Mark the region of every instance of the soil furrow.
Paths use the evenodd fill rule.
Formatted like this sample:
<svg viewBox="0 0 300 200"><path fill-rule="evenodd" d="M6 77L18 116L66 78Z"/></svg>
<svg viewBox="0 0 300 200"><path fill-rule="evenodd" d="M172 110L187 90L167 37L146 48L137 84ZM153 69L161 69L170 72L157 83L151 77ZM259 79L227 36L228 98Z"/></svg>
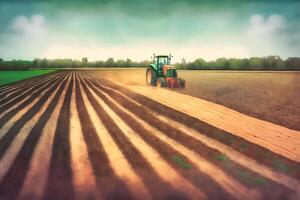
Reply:
<svg viewBox="0 0 300 200"><path fill-rule="evenodd" d="M77 200L82 200L90 198L93 199L100 199L101 195L97 187L95 177L93 173L92 167L91 163L89 159L86 145L84 141L82 130L79 118L79 114L76 107L76 93L75 84L73 84L71 102L71 113L70 126L70 130L71 156L72 163L73 183L76 197L74 198ZM75 77L75 72L74 75Z"/></svg>
<svg viewBox="0 0 300 200"><path fill-rule="evenodd" d="M1 159L6 150L9 146L15 137L19 132L26 122L32 119L33 116L37 113L47 100L52 93L57 87L60 83L61 82L56 82L54 86L53 84L50 89L38 100L36 104L32 107L18 120L16 122L9 130L0 140L0 157ZM2 122L2 118L0 121L1 122ZM34 97L33 99L30 100L34 100ZM16 112L18 112L17 109ZM29 101L28 104L30 103Z"/></svg>
<svg viewBox="0 0 300 200"><path fill-rule="evenodd" d="M46 80L50 80L48 79L57 75L57 73L55 74L53 74L46 76L43 77L29 83L26 83L21 85L17 88L14 88L9 91L5 92L5 94L0 94L1 99L7 97L12 94L14 94L14 93L23 89L23 90L34 86L36 84L42 82Z"/></svg>
<svg viewBox="0 0 300 200"><path fill-rule="evenodd" d="M0 185L1 190L1 194L13 200L18 194L22 186L29 168L30 161L33 154L36 146L39 141L42 131L45 125L49 119L57 103L66 84L66 81L64 81L59 88L54 97L47 108L40 117L37 122L31 130L22 147L15 159L15 160L3 179Z"/></svg>
<svg viewBox="0 0 300 200"><path fill-rule="evenodd" d="M42 199L44 193L44 189L47 181L50 164L51 155L55 132L57 126L58 116L63 104L64 99L67 89L67 85L66 85L56 106L49 119L46 123L44 127L41 131L42 131L39 141L36 146L33 154L31 158L30 165L23 185L19 195L18 199L35 200ZM70 77L68 77L68 82L70 82ZM60 87L58 85L58 90Z"/></svg>
<svg viewBox="0 0 300 200"><path fill-rule="evenodd" d="M104 109L95 99L91 93L84 82L82 85L89 100L104 125L111 135L113 139L119 147L122 152L128 161L131 165L133 169L135 169L137 174L143 179L144 183L148 189L154 197L154 199L167 199L172 198L179 197L183 199L189 199L182 192L178 191L162 179L144 157L141 153L132 143L123 131L119 127L113 119L107 113Z"/></svg>
<svg viewBox="0 0 300 200"><path fill-rule="evenodd" d="M285 127L274 124L248 116L220 105L190 96L172 92L170 90L147 87L129 87L134 91L150 98L160 103L194 117L202 121L204 121L214 126L231 133L261 147L268 149L276 154L280 155L296 162L300 163L300 131L292 130Z"/></svg>
<svg viewBox="0 0 300 200"><path fill-rule="evenodd" d="M66 93L61 110L60 111L55 132L52 151L49 173L45 191L45 198L50 200L55 199L74 199L74 194L72 180L71 158L70 145L70 139L69 141L70 133L70 104L72 92L74 81L74 77L72 77ZM62 188L64 188L64 192L60 192Z"/></svg>
<svg viewBox="0 0 300 200"><path fill-rule="evenodd" d="M21 134L17 134L15 138L9 146L4 155L1 159L0 164L0 183L11 166L20 150L21 149L24 142L28 136L30 132L45 110L47 109L48 105L54 97L55 92L50 95L50 96L45 103L37 113L23 126L19 132ZM57 87L56 92L58 89Z"/></svg>
<svg viewBox="0 0 300 200"><path fill-rule="evenodd" d="M98 116L96 112L91 104L87 98L85 93L83 91L83 99L89 115L90 119L93 124L101 143L103 146L104 150L108 156L109 162L116 175L122 179L130 191L136 199L143 199L148 200L152 199L152 196L146 188L141 179L135 172L130 165L120 149L118 147ZM81 92L84 89L80 86Z"/></svg>
<svg viewBox="0 0 300 200"><path fill-rule="evenodd" d="M56 86L57 86L62 79L64 79L64 76L63 76L59 78L59 79L51 81L46 84L35 91L30 96L28 99L13 109L8 112L3 116L1 117L0 122L0 128L4 128L2 127L13 117L20 111L32 104L32 103L37 101L38 97L42 94L47 92L44 91L51 90L48 88L52 88ZM5 106L4 110L8 109L10 108ZM2 112L2 108L1 107L0 112Z"/></svg>
<svg viewBox="0 0 300 200"><path fill-rule="evenodd" d="M257 185L258 187L262 183L266 181L263 177L267 178L276 182L277 183L285 185L288 188L294 191L300 191L300 183L295 179L282 173L275 171L264 165L260 164L248 157L236 151L230 147L225 145L198 132L190 128L185 125L171 119L151 110L146 107L144 107L147 111L151 113L163 122L169 124L176 129L180 130L186 134L202 142L211 148L216 149L225 155L220 154L217 158L224 157L227 163L228 163L226 156L231 160L233 160L242 166L262 176L262 177L256 177L251 175L252 179L248 179L245 177L250 177L250 174L243 170L237 172L237 175L241 176L241 181L250 186ZM107 89L112 90L138 106L142 106L141 104L112 88L106 86L102 86ZM265 190L265 187L259 187L261 190Z"/></svg>
<svg viewBox="0 0 300 200"><path fill-rule="evenodd" d="M56 72L52 72L50 73L45 74L38 76L34 77L24 80L19 81L6 85L0 86L0 95L1 95L5 92L16 89L25 85L33 83L37 80L41 79L45 77L49 77L47 76L58 73Z"/></svg>
<svg viewBox="0 0 300 200"><path fill-rule="evenodd" d="M19 90L25 87L26 88L31 85L34 85L36 81L40 81L42 79L48 78L48 76L51 76L56 74L57 73L53 73L49 74L46 74L41 77L35 77L31 78L29 83L26 82L18 84L18 87L13 87L9 89L2 92L0 92L0 99L4 98L5 97L11 93L12 93L17 90ZM34 80L31 80L32 79Z"/></svg>
<svg viewBox="0 0 300 200"><path fill-rule="evenodd" d="M5 97L1 98L0 103L1 107L6 104L12 101L17 98L17 97L27 93L29 91L35 86L37 85L41 85L49 81L57 76L57 74L56 74L48 77L46 77L37 81L33 84L24 86L24 87L17 90L15 90L7 94Z"/></svg>
<svg viewBox="0 0 300 200"><path fill-rule="evenodd" d="M120 199L122 196L122 199L133 199L129 191L123 181L118 178L109 163L109 160L107 156L95 129L88 114L87 109L85 106L81 90L79 84L81 84L76 77L75 87L76 85L76 100L78 113L80 113L79 118L83 134L84 139L86 143L89 158L91 162L93 170L96 180L98 186L105 199Z"/></svg>
<svg viewBox="0 0 300 200"><path fill-rule="evenodd" d="M8 116L11 118L1 127L0 132L0 141L4 135L10 130L21 117L25 115L25 113L33 107L42 97L43 96L51 89L51 85L43 91L25 107L20 109L21 110L14 110L22 104L24 103L22 101L20 104L16 104L16 107L14 107L8 112L4 113L3 117L4 116L11 111L17 112L12 116ZM3 118L1 118L0 121L0 123L2 123L1 120L3 120ZM62 80L67 78L66 77L62 79ZM51 84L54 85L55 85L55 83Z"/></svg>
<svg viewBox="0 0 300 200"><path fill-rule="evenodd" d="M28 96L24 98L12 105L7 109L0 114L0 119L8 113L19 106L20 105L29 99L31 95L28 95ZM42 87L48 84L48 82L46 82ZM7 104L9 103L11 102L7 102ZM0 108L1 110L2 105Z"/></svg>
<svg viewBox="0 0 300 200"><path fill-rule="evenodd" d="M160 120L154 115L148 111L144 107L140 107L124 98L116 93L100 86L100 88L112 96L121 104L129 110L156 128L169 137L192 150L202 156L208 161L218 166L226 172L242 183L247 185L250 187L255 187L260 189L262 193L268 197L273 196L277 198L281 195L290 194L291 191L279 184L268 179L266 179L244 167L239 165L233 160L229 159L223 154L217 150L211 148L199 141L190 136L185 134L179 130L166 123L164 123ZM135 128L139 125L135 124L135 119L131 119L133 120L126 122L130 124L134 124L136 125L131 126ZM124 116L124 120L129 120L129 117ZM275 187L276 189L276 193L272 192ZM264 184L258 184L263 180ZM249 181L244 177L248 177ZM165 146L164 150L168 149ZM144 133L146 131L139 131ZM121 116L121 113L118 114Z"/></svg>
<svg viewBox="0 0 300 200"><path fill-rule="evenodd" d="M227 193L214 181L207 175L195 169L192 163L188 158L172 148L172 147L153 135L153 133L143 127L143 125L138 122L131 116L119 107L103 93L98 90L92 85L88 82L89 87L102 99L106 102L106 104L110 106L113 111L117 114L137 133L142 137L145 142L157 150L164 159L168 161L173 167L179 173L193 184L201 189L206 195L208 199L229 199L233 198ZM177 158L187 163L187 167L179 165L176 161ZM218 191L218 193L214 193L213 191Z"/></svg>
<svg viewBox="0 0 300 200"><path fill-rule="evenodd" d="M36 91L54 81L57 80L62 77L62 74L58 74L55 78L45 84L41 83L42 84L38 84L28 91L26 93L20 94L22 92L19 92L20 95L18 97L11 101L5 104L6 105L2 104L2 106L0 108L0 112L3 112L10 108L14 105L20 101L21 101L25 98L33 95L35 92Z"/></svg>
<svg viewBox="0 0 300 200"><path fill-rule="evenodd" d="M298 179L300 179L300 164L297 162L284 157L277 154L265 148L250 142L242 138L220 129L200 120L193 117L187 115L179 111L166 106L155 101L149 98L136 93L122 86L114 84L110 81L101 79L101 81L93 78L93 80L97 81L105 86L108 86L115 89L119 91L152 110L160 114L187 126L203 134L224 144L249 157L275 170L289 175Z"/></svg>
<svg viewBox="0 0 300 200"><path fill-rule="evenodd" d="M5 85L0 86L0 94L5 91L8 90L23 86L24 82L25 84L28 83L28 84L32 82L36 79L38 79L47 75L48 75L50 74L45 74L40 76L30 78L28 79L23 80L12 83Z"/></svg>

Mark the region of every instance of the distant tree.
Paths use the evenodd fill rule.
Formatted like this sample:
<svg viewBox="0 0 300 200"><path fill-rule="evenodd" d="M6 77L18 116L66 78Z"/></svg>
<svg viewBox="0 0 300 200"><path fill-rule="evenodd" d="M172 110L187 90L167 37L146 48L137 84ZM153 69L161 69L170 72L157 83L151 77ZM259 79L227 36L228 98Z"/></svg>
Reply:
<svg viewBox="0 0 300 200"><path fill-rule="evenodd" d="M194 62L194 66L195 65L194 69L200 68L201 70L201 67L205 67L206 65L206 61L204 59L200 58L198 60L197 58Z"/></svg>
<svg viewBox="0 0 300 200"><path fill-rule="evenodd" d="M48 61L46 57L42 59L40 63L40 67L43 68L49 67L48 66Z"/></svg>
<svg viewBox="0 0 300 200"><path fill-rule="evenodd" d="M126 61L121 59L120 59L116 61L115 66L118 67L126 67Z"/></svg>
<svg viewBox="0 0 300 200"><path fill-rule="evenodd" d="M289 57L286 61L286 68L290 70L300 70L300 58L298 57Z"/></svg>
<svg viewBox="0 0 300 200"><path fill-rule="evenodd" d="M32 68L38 68L38 59L37 58L33 60L32 64Z"/></svg>
<svg viewBox="0 0 300 200"><path fill-rule="evenodd" d="M84 64L88 63L88 58L87 57L83 57L82 59L82 63L84 63Z"/></svg>
<svg viewBox="0 0 300 200"><path fill-rule="evenodd" d="M149 66L152 62L148 60L143 60L145 61L140 62L138 66L136 67L145 67Z"/></svg>
<svg viewBox="0 0 300 200"><path fill-rule="evenodd" d="M73 61L72 59L72 67L76 68L83 67L83 65L81 61L79 60L74 59Z"/></svg>
<svg viewBox="0 0 300 200"><path fill-rule="evenodd" d="M243 67L243 61L244 60L235 58L232 58L228 59L228 69L232 69L236 70L244 68Z"/></svg>
<svg viewBox="0 0 300 200"><path fill-rule="evenodd" d="M180 65L180 67L178 68L183 69L187 69L187 63L185 59L186 58L182 58Z"/></svg>
<svg viewBox="0 0 300 200"><path fill-rule="evenodd" d="M265 58L265 69L271 69L271 68L276 66L276 61L277 57L275 56L269 56Z"/></svg>
<svg viewBox="0 0 300 200"><path fill-rule="evenodd" d="M204 59L200 58L196 59L196 60L192 62L187 64L187 69L195 70L196 69L205 69L206 61Z"/></svg>
<svg viewBox="0 0 300 200"><path fill-rule="evenodd" d="M275 61L276 59L275 65L275 69L280 70L285 70L286 68L286 64L279 56L275 56Z"/></svg>
<svg viewBox="0 0 300 200"><path fill-rule="evenodd" d="M132 62L132 60L127 58L126 61L126 66L129 67L131 66Z"/></svg>
<svg viewBox="0 0 300 200"><path fill-rule="evenodd" d="M108 58L106 62L105 61L105 66L108 67L112 67L116 64L115 63L113 58Z"/></svg>
<svg viewBox="0 0 300 200"><path fill-rule="evenodd" d="M204 69L234 69L239 70L239 69L262 70L300 70L300 57L291 57L283 61L279 56L272 55L267 57L254 57L241 59L237 58L219 58L214 61L206 61L201 58L199 58L191 62L187 62L183 57L182 62L173 64L179 69L189 69L193 70ZM126 60L120 59L116 61L112 58L107 59L106 61L100 60L93 62L88 62L87 58L83 58L82 60L62 59L46 59L48 58L39 59L37 58L32 61L18 60L5 61L0 58L0 70L26 70L30 68L43 68L56 67L61 68L84 67L82 66L91 67L147 67L152 61L145 60L145 61L138 62L127 59Z"/></svg>
<svg viewBox="0 0 300 200"><path fill-rule="evenodd" d="M95 67L104 67L104 61L100 60L102 61L96 61L95 63Z"/></svg>
<svg viewBox="0 0 300 200"><path fill-rule="evenodd" d="M224 58L219 58L215 61L214 66L216 69L227 69L228 67L228 63L227 59L223 57Z"/></svg>
<svg viewBox="0 0 300 200"><path fill-rule="evenodd" d="M249 60L249 68L252 69L256 69L258 70L263 69L264 62L264 58L255 57L251 57Z"/></svg>
<svg viewBox="0 0 300 200"><path fill-rule="evenodd" d="M249 69L249 59L245 58L241 60L241 66L243 66L239 69Z"/></svg>

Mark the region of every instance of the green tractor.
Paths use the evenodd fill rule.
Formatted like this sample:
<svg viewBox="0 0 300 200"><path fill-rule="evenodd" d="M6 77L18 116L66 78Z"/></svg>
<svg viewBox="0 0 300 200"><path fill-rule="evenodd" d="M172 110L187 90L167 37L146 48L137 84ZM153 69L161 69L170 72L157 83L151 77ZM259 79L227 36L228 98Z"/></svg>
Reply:
<svg viewBox="0 0 300 200"><path fill-rule="evenodd" d="M161 55L155 56L155 53L153 56L153 63L149 65L149 66L146 71L146 84L149 85L160 87L177 88L185 88L185 80L177 77L177 72L174 66L171 66L171 54L169 55Z"/></svg>

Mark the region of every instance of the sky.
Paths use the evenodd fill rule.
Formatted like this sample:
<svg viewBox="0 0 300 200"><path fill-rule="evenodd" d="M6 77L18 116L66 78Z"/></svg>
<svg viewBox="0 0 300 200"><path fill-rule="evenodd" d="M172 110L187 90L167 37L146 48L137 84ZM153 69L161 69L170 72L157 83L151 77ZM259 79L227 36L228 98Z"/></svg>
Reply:
<svg viewBox="0 0 300 200"><path fill-rule="evenodd" d="M117 59L124 59L128 58L138 61L149 59L152 54L167 54L172 53L175 61L180 61L184 57L188 62L200 57L209 60L213 60L220 57L231 57L240 58L258 56L278 55L284 58L296 56L300 56L300 0L182 0L67 0L63 1L57 0L0 0L0 58L7 60L14 59L55 58L65 58L80 59L87 56L89 60L104 60L110 57Z"/></svg>

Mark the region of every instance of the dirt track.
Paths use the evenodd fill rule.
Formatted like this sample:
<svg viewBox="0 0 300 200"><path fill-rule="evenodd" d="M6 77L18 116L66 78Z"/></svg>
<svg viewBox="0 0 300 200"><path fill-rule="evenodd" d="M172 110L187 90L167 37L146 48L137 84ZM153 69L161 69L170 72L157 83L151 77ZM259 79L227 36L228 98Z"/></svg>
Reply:
<svg viewBox="0 0 300 200"><path fill-rule="evenodd" d="M179 110L169 102L158 98L163 95L155 95L155 90L150 89L142 90L136 87L128 88L103 79L96 79L78 70L78 72L62 72L26 81L13 85L0 88L0 199L284 199L298 199L300 194L300 170L299 159L293 159L293 153L288 154L284 153L289 146L277 146L277 150L270 146L265 146L233 129L226 129L218 124L205 118L199 119L186 111L187 107ZM281 133L283 140L291 142L290 146L295 147L294 154L298 155L298 136ZM269 130L270 134L283 128L279 126ZM172 91L163 91L164 95L172 95ZM216 111L222 108L215 106ZM236 123L232 121L225 124ZM247 120L247 116L242 116Z"/></svg>

